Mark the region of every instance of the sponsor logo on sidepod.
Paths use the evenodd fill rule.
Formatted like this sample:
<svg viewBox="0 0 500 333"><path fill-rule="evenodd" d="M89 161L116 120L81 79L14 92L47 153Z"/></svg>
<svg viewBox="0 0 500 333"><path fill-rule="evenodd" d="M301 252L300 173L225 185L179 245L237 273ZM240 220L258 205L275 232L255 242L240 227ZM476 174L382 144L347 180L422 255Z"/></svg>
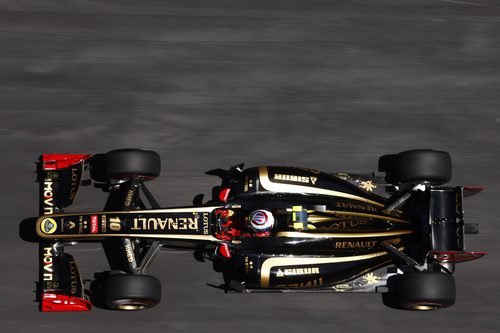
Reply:
<svg viewBox="0 0 500 333"><path fill-rule="evenodd" d="M90 232L93 233L98 233L98 216L96 215L92 215L91 218Z"/></svg>

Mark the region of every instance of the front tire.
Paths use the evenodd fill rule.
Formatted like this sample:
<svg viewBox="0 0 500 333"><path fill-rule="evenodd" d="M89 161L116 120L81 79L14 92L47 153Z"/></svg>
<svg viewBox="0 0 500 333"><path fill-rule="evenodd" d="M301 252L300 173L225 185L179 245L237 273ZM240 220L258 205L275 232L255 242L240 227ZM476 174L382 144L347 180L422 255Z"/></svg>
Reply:
<svg viewBox="0 0 500 333"><path fill-rule="evenodd" d="M108 177L112 179L136 178L149 179L154 179L160 175L161 167L161 162L159 154L151 150L135 149L120 149L111 151L106 154L106 172Z"/></svg>
<svg viewBox="0 0 500 333"><path fill-rule="evenodd" d="M109 276L104 283L103 294L103 299L106 307L116 310L133 311L154 307L161 301L161 282L153 276L143 275L119 274Z"/></svg>

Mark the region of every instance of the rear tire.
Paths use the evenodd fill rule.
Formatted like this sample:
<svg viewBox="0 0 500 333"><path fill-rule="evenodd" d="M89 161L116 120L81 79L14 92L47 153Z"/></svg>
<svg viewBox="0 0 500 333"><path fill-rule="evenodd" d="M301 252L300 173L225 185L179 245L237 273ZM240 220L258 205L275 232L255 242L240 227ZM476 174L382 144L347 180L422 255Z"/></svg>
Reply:
<svg viewBox="0 0 500 333"><path fill-rule="evenodd" d="M446 183L451 179L452 169L451 157L447 152L428 149L420 149L416 150L405 151L398 154L389 155L385 155L379 158L379 171L386 172L386 180L395 183L414 183L427 182L435 184L442 184Z"/></svg>
<svg viewBox="0 0 500 333"><path fill-rule="evenodd" d="M434 310L451 306L455 303L455 281L452 275L440 272L412 272L400 275L391 276L388 281L389 291L384 300L385 305L396 308L399 307L403 309L410 310L421 311ZM392 301L386 303L388 300Z"/></svg>
<svg viewBox="0 0 500 333"><path fill-rule="evenodd" d="M109 178L115 179L134 178L154 179L160 175L161 167L161 163L160 156L154 151L138 149L121 149L108 152L106 155L106 172Z"/></svg>
<svg viewBox="0 0 500 333"><path fill-rule="evenodd" d="M104 283L103 290L103 300L107 308L116 310L133 311L140 310L153 307L161 301L161 283L156 277L145 275L119 274L109 276Z"/></svg>

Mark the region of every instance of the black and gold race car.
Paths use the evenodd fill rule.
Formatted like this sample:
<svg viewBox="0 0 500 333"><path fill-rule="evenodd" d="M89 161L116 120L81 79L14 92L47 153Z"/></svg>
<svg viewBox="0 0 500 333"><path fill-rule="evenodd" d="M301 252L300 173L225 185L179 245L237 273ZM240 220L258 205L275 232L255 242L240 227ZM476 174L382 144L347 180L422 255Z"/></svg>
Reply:
<svg viewBox="0 0 500 333"><path fill-rule="evenodd" d="M433 150L414 150L380 157L378 174L326 173L308 168L263 166L244 169L242 163L227 170L217 169L206 173L222 178L221 186L214 187L210 201L203 203L203 195L196 196L191 207L161 208L146 186L146 182L158 177L161 167L159 155L152 151L136 149L121 149L102 154L44 154L37 165L40 196L40 217L23 221L19 227L22 239L39 242L39 279L37 295L41 311L87 311L94 306L118 310L139 310L157 305L162 297L160 280L146 274L148 266L161 248L185 249L193 252L196 260L211 260L215 270L222 273L225 283L219 287L227 292L280 292L300 291L323 292L381 292L384 304L394 308L413 310L429 310L452 306L455 301L455 284L453 275L456 263L480 258L485 252L465 252L463 233L478 233L477 224L464 224L462 198L480 192L481 187L445 186L451 177L451 159L449 153ZM102 245L111 270L96 274L86 290L74 260L64 249L80 242L98 242ZM102 211L67 213L62 211L73 203L81 187L91 185L110 194Z"/></svg>

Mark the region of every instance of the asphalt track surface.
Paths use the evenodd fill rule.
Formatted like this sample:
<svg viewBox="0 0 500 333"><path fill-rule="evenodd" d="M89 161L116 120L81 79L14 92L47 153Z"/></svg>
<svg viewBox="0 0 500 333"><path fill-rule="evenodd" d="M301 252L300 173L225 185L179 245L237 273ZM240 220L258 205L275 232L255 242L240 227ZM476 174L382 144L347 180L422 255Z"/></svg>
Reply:
<svg viewBox="0 0 500 333"><path fill-rule="evenodd" d="M1 332L83 332L109 330L116 332L387 332L498 332L500 321L500 203L500 1L487 0L273 1L60 1L0 1L0 97L1 243L0 324ZM378 294L227 294L206 285L222 282L209 263L197 263L189 253L164 252L156 259L151 272L163 281L162 305L148 311L127 313L95 309L89 313L40 314L32 301L37 272L36 245L24 242L17 237L20 220L37 214L37 195L33 162L40 153L104 152L121 147L141 147L157 150L163 158L162 176L149 185L164 206L189 204L196 193L208 194L218 179L202 174L207 170L245 162L249 165L301 165L329 171L348 170L375 171L379 155L417 148L446 149L453 155L455 184L486 185L485 192L465 202L467 222L480 222L481 234L467 237L467 248L490 252L484 259L457 267L457 304L450 309L428 313L405 312L385 308ZM74 255L85 278L107 267L100 247L88 245L68 249ZM103 207L105 196L97 190L85 189L73 210L84 210Z"/></svg>

